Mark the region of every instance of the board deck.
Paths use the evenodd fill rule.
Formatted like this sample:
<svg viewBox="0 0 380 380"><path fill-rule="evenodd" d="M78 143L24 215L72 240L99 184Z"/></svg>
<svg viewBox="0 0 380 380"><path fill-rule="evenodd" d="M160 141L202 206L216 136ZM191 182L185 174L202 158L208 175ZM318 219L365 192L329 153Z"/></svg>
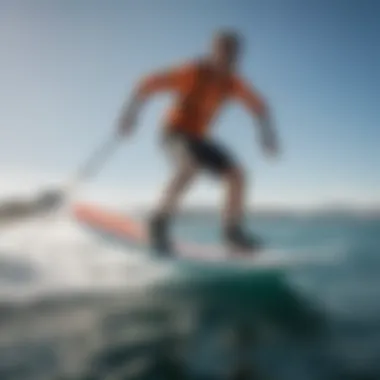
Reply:
<svg viewBox="0 0 380 380"><path fill-rule="evenodd" d="M280 268L302 264L310 264L314 262L320 263L327 260L320 256L310 255L304 252L300 255L285 250L275 249L265 249L255 252L233 253L227 248L220 245L201 244L182 241L175 243L175 258L198 263L211 263L215 264L243 267ZM152 254L152 252L149 247L148 233L143 221L140 221L133 217L92 204L86 203L81 203L73 205L72 212L74 218L79 224L101 236L109 240L120 242L127 248L137 248L138 252Z"/></svg>
<svg viewBox="0 0 380 380"><path fill-rule="evenodd" d="M116 238L121 239L130 244L141 247L148 247L148 235L147 230L143 222L137 220L127 215L112 211L106 210L98 206L91 204L81 204L74 205L73 212L75 219L81 223L104 233L112 235ZM181 241L175 244L175 250L177 257L207 260L220 260L231 259L231 251L220 245L200 244ZM249 259L254 258L255 254L248 252L249 253L233 254L234 258Z"/></svg>

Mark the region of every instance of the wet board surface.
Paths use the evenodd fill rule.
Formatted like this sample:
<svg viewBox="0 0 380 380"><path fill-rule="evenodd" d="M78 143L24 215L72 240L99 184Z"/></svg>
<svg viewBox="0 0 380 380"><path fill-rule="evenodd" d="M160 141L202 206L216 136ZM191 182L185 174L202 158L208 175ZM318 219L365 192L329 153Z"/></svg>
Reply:
<svg viewBox="0 0 380 380"><path fill-rule="evenodd" d="M72 213L74 218L79 224L100 235L108 239L124 243L126 247L138 249L142 252L149 252L149 242L147 230L143 221L140 221L123 213L112 211L96 205L87 203L80 203L73 206ZM298 263L303 259L296 255L292 255L285 251L264 249L256 252L233 253L225 247L216 244L202 244L185 241L178 241L175 245L175 256L170 258L170 260L185 260L186 262L203 263L208 263L228 265L268 267L281 267Z"/></svg>

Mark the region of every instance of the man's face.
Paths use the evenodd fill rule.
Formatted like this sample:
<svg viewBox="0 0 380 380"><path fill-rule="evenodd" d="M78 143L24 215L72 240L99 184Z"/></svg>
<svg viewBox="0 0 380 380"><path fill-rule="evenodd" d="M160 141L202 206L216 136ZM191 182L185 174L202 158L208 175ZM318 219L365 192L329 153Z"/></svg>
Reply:
<svg viewBox="0 0 380 380"><path fill-rule="evenodd" d="M221 37L218 37L214 42L213 51L214 59L218 66L224 70L233 70L237 64L239 58L240 48L239 44L237 40L233 40Z"/></svg>

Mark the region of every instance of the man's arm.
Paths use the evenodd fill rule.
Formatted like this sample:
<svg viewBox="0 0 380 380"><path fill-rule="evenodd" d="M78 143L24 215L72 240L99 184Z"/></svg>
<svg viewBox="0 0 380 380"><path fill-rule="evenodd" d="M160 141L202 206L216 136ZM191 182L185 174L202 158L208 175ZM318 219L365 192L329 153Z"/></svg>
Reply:
<svg viewBox="0 0 380 380"><path fill-rule="evenodd" d="M130 101L124 107L121 114L118 127L121 134L127 134L131 133L143 105L149 97L159 92L179 89L181 86L188 78L190 71L188 66L182 66L177 68L150 75L142 79L135 88Z"/></svg>
<svg viewBox="0 0 380 380"><path fill-rule="evenodd" d="M233 84L233 95L240 100L253 115L258 118L260 129L260 134L262 143L267 152L273 155L277 154L279 149L278 145L278 141L267 105L260 95L242 80L236 77Z"/></svg>

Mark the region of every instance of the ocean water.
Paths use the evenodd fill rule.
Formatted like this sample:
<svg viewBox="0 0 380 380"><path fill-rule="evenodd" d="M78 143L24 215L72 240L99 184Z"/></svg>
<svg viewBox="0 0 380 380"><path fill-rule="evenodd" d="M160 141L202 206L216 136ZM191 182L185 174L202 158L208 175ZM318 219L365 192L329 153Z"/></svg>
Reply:
<svg viewBox="0 0 380 380"><path fill-rule="evenodd" d="M51 220L30 221L1 230L0 240L0 379L116 379L289 379L293 380L364 379L380 379L380 218L365 216L309 215L261 216L249 221L252 228L264 238L270 255L277 251L271 265L242 267L151 259L134 250L85 230L68 217ZM219 239L218 220L211 216L178 218L174 232L176 236L206 243Z"/></svg>

